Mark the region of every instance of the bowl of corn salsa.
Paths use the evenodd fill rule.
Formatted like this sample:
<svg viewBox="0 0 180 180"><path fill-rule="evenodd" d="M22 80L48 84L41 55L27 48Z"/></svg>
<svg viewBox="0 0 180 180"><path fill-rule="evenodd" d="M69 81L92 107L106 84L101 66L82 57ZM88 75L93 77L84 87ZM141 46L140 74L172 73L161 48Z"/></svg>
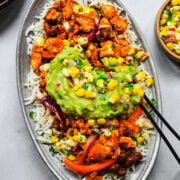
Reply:
<svg viewBox="0 0 180 180"><path fill-rule="evenodd" d="M156 23L156 33L157 39L160 45L167 55L169 57L174 60L178 62L180 62L180 0L166 0L165 2L160 9L157 16Z"/></svg>

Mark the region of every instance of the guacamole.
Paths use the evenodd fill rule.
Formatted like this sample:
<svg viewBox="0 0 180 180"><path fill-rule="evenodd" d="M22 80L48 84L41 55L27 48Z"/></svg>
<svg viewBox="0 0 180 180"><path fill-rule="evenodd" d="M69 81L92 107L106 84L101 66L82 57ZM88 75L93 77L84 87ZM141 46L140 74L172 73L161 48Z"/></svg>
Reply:
<svg viewBox="0 0 180 180"><path fill-rule="evenodd" d="M141 98L137 91L133 90L137 84L133 84L133 77L136 72L135 66L131 65L124 65L121 59L113 59L113 62L117 60L115 68L111 67L105 69L107 71L95 68L94 68L79 50L78 48L74 47L65 47L51 62L49 71L46 77L46 89L49 95L55 99L57 103L61 108L63 112L75 117L94 118L98 118L103 117L103 118L116 116L117 115L124 115L133 111L135 104L139 103ZM108 60L107 58L101 61L105 61L105 66L109 66L112 64L108 64Z"/></svg>

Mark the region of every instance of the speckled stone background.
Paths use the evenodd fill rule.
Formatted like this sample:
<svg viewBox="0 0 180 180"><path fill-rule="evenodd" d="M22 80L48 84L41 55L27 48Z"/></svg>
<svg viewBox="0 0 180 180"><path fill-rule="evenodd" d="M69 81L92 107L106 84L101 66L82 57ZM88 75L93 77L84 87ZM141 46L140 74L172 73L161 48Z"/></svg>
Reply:
<svg viewBox="0 0 180 180"><path fill-rule="evenodd" d="M39 155L32 142L27 130L21 111L17 94L15 57L17 37L18 31L27 8L30 4L32 0L16 0L16 2L10 7L0 13L0 144L0 180L7 180L13 179L18 180L57 180L46 166ZM159 77L162 97L163 109L163 114L176 129L180 132L180 64L177 64L169 60L160 50L155 39L154 30L154 23L157 12L164 0L151 0L147 1L141 0L121 0L123 2L132 14L139 25L152 52ZM180 180L180 168L162 140L157 160L151 173L148 180ZM180 146L175 138L163 127L164 131L167 135L177 151L180 155Z"/></svg>

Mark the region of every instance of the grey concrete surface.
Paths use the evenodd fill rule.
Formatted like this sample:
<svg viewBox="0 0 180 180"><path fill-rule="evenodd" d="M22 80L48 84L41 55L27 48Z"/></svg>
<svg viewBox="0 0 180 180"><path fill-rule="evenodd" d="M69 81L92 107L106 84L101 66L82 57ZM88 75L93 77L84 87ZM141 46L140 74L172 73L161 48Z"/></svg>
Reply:
<svg viewBox="0 0 180 180"><path fill-rule="evenodd" d="M18 180L54 180L56 179L42 160L34 146L28 133L21 111L19 104L16 85L16 69L15 62L16 44L18 31L26 10L32 0L17 0L13 6L2 12L0 12L0 144L0 180L7 180L13 179ZM180 132L180 64L177 64L171 61L160 51L154 36L154 23L157 11L164 0L152 0L148 1L140 0L122 0L134 17L139 25L152 51L157 69L159 77L161 89L163 105L163 114L176 129ZM157 160L151 173L148 180L180 180L180 168L162 140ZM173 144L178 153L180 153L180 146L178 141L168 132L166 128L162 128Z"/></svg>

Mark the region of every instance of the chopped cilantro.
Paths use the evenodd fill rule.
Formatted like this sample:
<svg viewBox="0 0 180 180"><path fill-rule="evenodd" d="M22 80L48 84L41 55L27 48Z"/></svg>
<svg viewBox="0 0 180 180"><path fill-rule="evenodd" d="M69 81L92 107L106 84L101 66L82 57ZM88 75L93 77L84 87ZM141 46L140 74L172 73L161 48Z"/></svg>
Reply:
<svg viewBox="0 0 180 180"><path fill-rule="evenodd" d="M110 36L111 32L110 30L107 35Z"/></svg>
<svg viewBox="0 0 180 180"><path fill-rule="evenodd" d="M55 151L55 149L51 146L49 149L50 153L51 151L52 156L53 156L59 152Z"/></svg>
<svg viewBox="0 0 180 180"><path fill-rule="evenodd" d="M143 133L141 132L139 135L139 137L143 137Z"/></svg>
<svg viewBox="0 0 180 180"><path fill-rule="evenodd" d="M74 135L74 130L72 129L69 130L69 135Z"/></svg>
<svg viewBox="0 0 180 180"><path fill-rule="evenodd" d="M136 142L136 146L138 146L138 142L136 137L132 136L131 138Z"/></svg>
<svg viewBox="0 0 180 180"><path fill-rule="evenodd" d="M133 56L132 54L133 60L137 60L138 59L134 56L137 54L133 54Z"/></svg>
<svg viewBox="0 0 180 180"><path fill-rule="evenodd" d="M62 97L59 93L58 96L61 100L62 98Z"/></svg>
<svg viewBox="0 0 180 180"><path fill-rule="evenodd" d="M168 11L168 17L167 22L171 22L172 20L172 15L170 11Z"/></svg>
<svg viewBox="0 0 180 180"><path fill-rule="evenodd" d="M112 48L116 48L115 44L112 44Z"/></svg>
<svg viewBox="0 0 180 180"><path fill-rule="evenodd" d="M33 119L34 113L35 112L30 112L29 116L30 116L31 119Z"/></svg>
<svg viewBox="0 0 180 180"><path fill-rule="evenodd" d="M128 88L132 90L133 88L133 84L129 84L124 86L126 88Z"/></svg>
<svg viewBox="0 0 180 180"><path fill-rule="evenodd" d="M153 98L152 97L151 101L154 106L156 104L156 100Z"/></svg>
<svg viewBox="0 0 180 180"><path fill-rule="evenodd" d="M111 124L108 126L108 130L111 131L113 130L113 125Z"/></svg>
<svg viewBox="0 0 180 180"><path fill-rule="evenodd" d="M100 11L99 10L95 11L97 12L97 16L101 15L100 14Z"/></svg>
<svg viewBox="0 0 180 180"><path fill-rule="evenodd" d="M81 143L83 139L81 135L80 137L80 141Z"/></svg>
<svg viewBox="0 0 180 180"><path fill-rule="evenodd" d="M78 63L77 66L79 68L83 68L84 65L82 63Z"/></svg>
<svg viewBox="0 0 180 180"><path fill-rule="evenodd" d="M88 87L85 81L83 84L83 88L86 90L88 90Z"/></svg>
<svg viewBox="0 0 180 180"><path fill-rule="evenodd" d="M42 131L41 136L44 136L45 132L43 132Z"/></svg>
<svg viewBox="0 0 180 180"><path fill-rule="evenodd" d="M66 155L70 155L71 153L71 151L67 149L66 151Z"/></svg>
<svg viewBox="0 0 180 180"><path fill-rule="evenodd" d="M100 74L101 70L99 69L95 69L96 74Z"/></svg>
<svg viewBox="0 0 180 180"><path fill-rule="evenodd" d="M105 101L106 100L106 96L105 95L101 95L100 98L101 101Z"/></svg>

